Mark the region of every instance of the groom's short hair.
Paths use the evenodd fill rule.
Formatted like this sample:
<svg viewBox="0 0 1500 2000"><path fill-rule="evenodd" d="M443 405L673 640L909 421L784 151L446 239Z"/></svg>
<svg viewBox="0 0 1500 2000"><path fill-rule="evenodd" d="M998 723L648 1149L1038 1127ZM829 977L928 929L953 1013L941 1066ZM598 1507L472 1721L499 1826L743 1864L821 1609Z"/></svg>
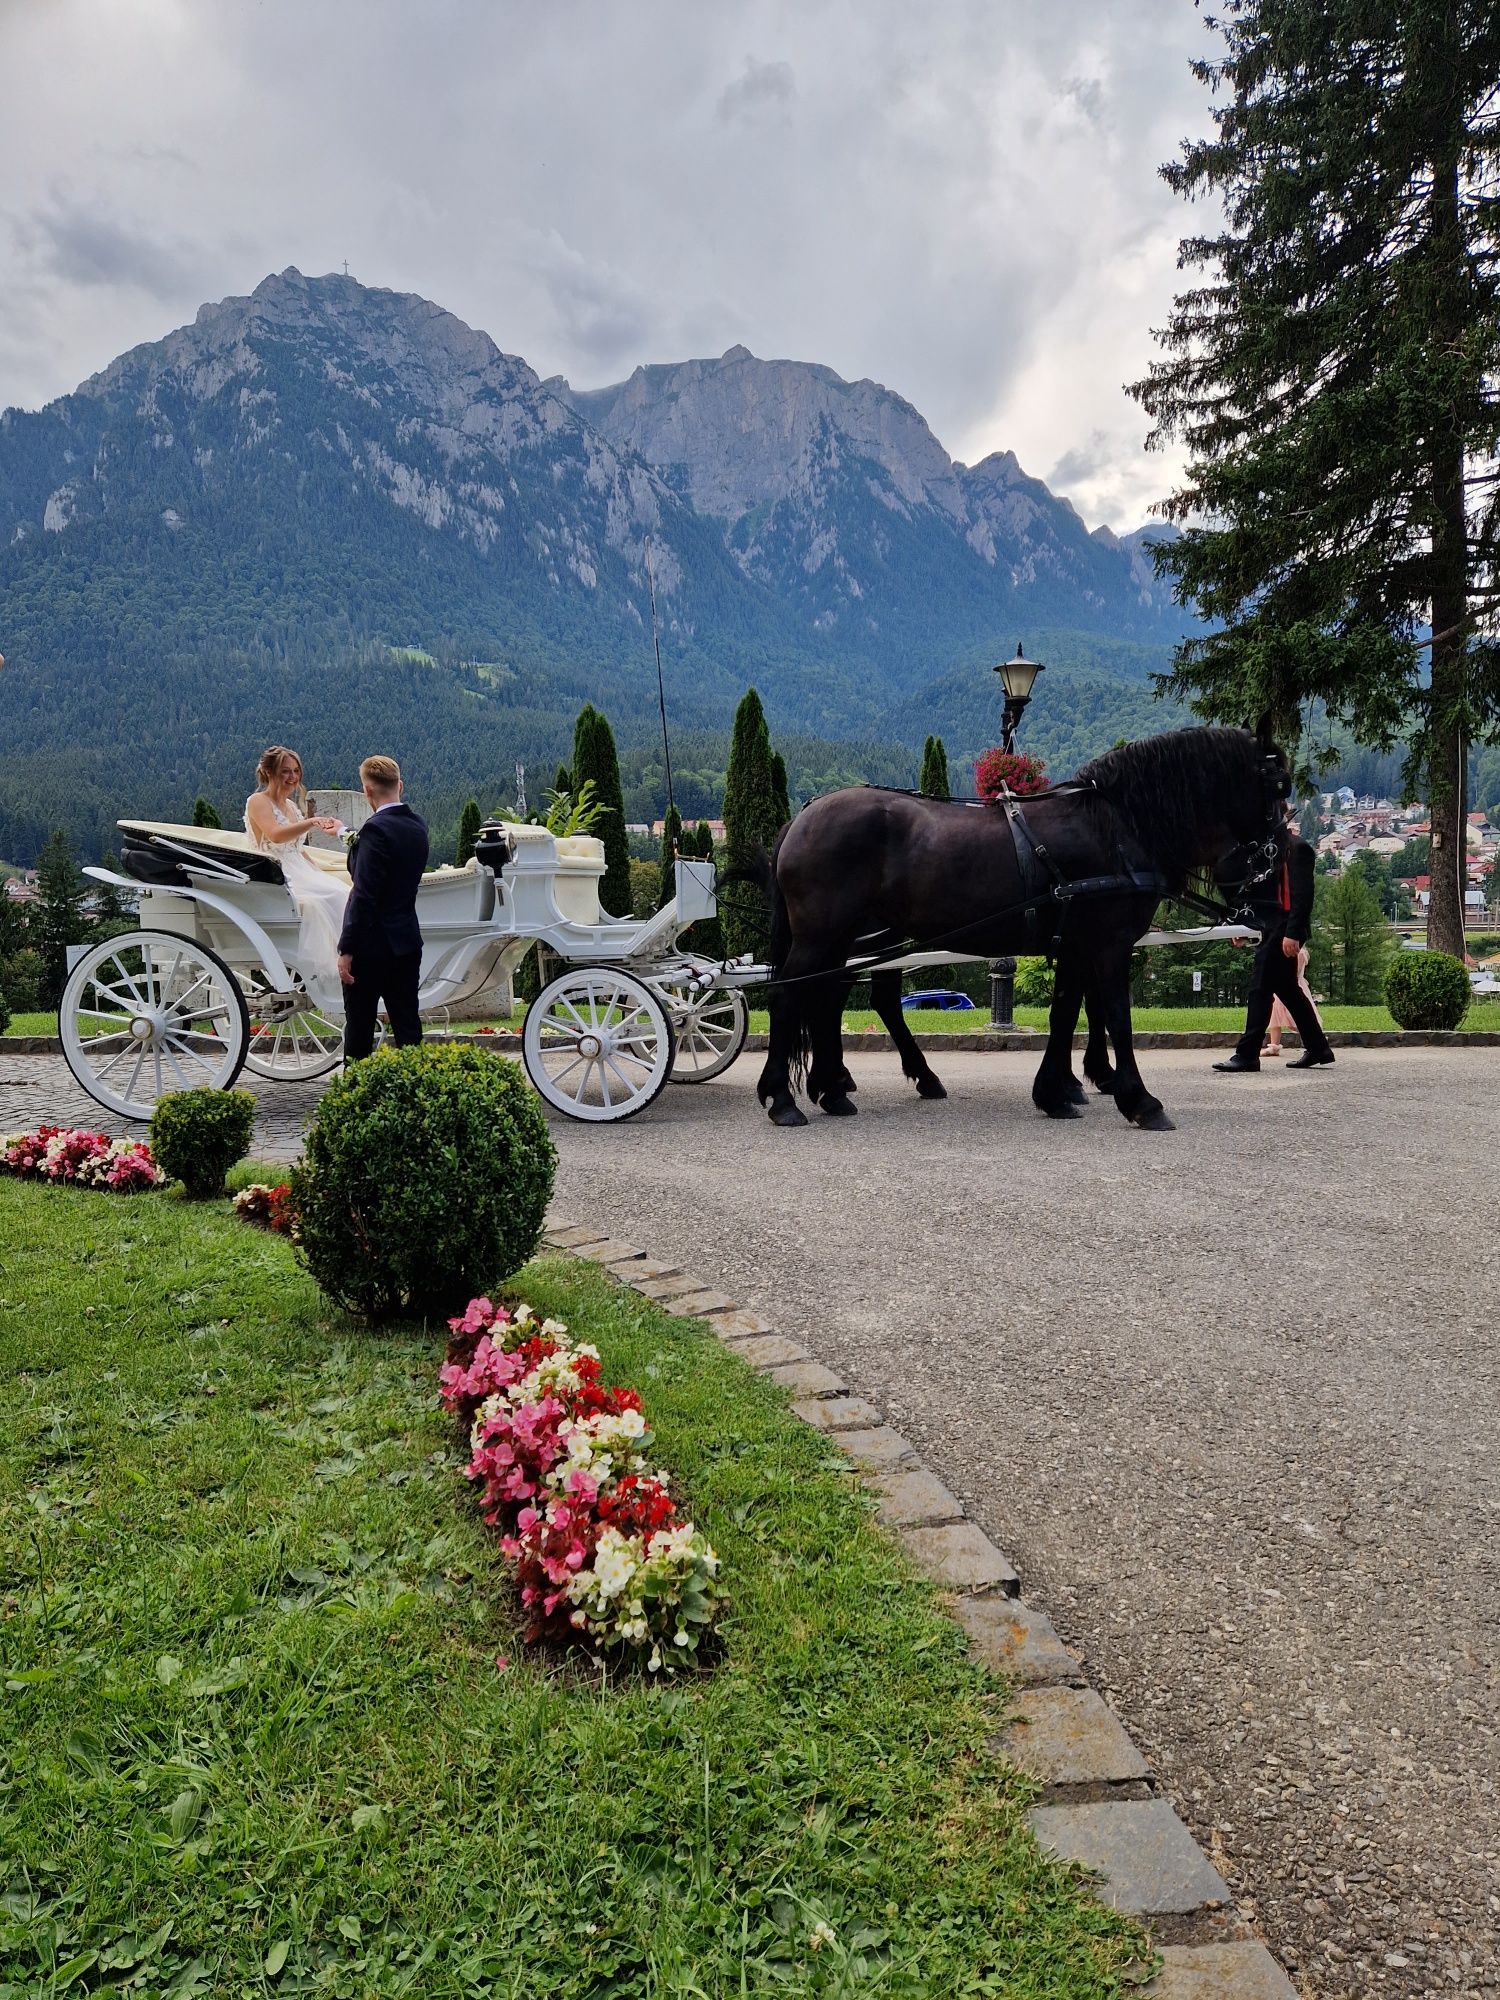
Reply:
<svg viewBox="0 0 1500 2000"><path fill-rule="evenodd" d="M360 767L361 780L379 791L394 792L401 783L400 767L393 758L382 755L375 755L365 758Z"/></svg>

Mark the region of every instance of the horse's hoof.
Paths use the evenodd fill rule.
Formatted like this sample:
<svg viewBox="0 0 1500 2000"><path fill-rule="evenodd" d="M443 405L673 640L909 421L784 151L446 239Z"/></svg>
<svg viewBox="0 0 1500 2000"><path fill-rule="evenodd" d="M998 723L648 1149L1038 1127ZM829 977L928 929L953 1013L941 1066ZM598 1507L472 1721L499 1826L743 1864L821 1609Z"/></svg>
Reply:
<svg viewBox="0 0 1500 2000"><path fill-rule="evenodd" d="M1037 1108L1050 1118L1058 1120L1076 1119L1084 1115L1072 1100L1064 1099L1051 1104L1038 1103Z"/></svg>
<svg viewBox="0 0 1500 2000"><path fill-rule="evenodd" d="M1175 1125L1162 1107L1158 1105L1154 1109L1137 1114L1133 1121L1139 1129L1149 1131L1171 1131L1176 1129Z"/></svg>
<svg viewBox="0 0 1500 2000"><path fill-rule="evenodd" d="M1090 1076L1088 1080L1099 1095L1104 1096L1113 1096L1115 1092L1115 1082L1113 1074L1102 1079L1096 1076Z"/></svg>
<svg viewBox="0 0 1500 2000"><path fill-rule="evenodd" d="M1083 1086L1074 1079L1070 1079L1066 1096L1066 1101L1081 1108L1085 1107L1087 1103L1087 1097Z"/></svg>
<svg viewBox="0 0 1500 2000"><path fill-rule="evenodd" d="M826 1096L821 1101L821 1107L825 1114L834 1117L852 1117L857 1115L857 1106L844 1094Z"/></svg>
<svg viewBox="0 0 1500 2000"><path fill-rule="evenodd" d="M916 1089L919 1097L928 1100L946 1099L948 1094L945 1088L935 1076L930 1075L916 1080Z"/></svg>
<svg viewBox="0 0 1500 2000"><path fill-rule="evenodd" d="M807 1117L795 1103L788 1100L785 1104L774 1105L770 1108L769 1115L772 1123L783 1128L794 1128L807 1125L808 1121Z"/></svg>

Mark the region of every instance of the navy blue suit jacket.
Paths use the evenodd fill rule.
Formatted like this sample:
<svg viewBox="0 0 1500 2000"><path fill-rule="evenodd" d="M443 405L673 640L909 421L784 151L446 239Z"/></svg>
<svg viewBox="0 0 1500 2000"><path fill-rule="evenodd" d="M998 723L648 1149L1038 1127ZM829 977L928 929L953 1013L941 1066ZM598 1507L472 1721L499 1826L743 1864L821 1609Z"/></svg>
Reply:
<svg viewBox="0 0 1500 2000"><path fill-rule="evenodd" d="M375 811L360 830L349 854L348 865L353 884L345 909L338 949L341 954L384 953L399 956L421 951L422 941L416 913L416 896L430 851L427 824L410 808L400 803Z"/></svg>

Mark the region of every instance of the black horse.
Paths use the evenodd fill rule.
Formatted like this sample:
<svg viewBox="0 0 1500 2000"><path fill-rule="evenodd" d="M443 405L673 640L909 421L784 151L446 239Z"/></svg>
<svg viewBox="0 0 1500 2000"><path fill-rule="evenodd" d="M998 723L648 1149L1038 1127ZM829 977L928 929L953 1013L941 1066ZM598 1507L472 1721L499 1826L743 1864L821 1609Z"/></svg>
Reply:
<svg viewBox="0 0 1500 2000"><path fill-rule="evenodd" d="M1182 893L1189 877L1242 848L1256 849L1266 873L1279 859L1289 764L1263 726L1260 732L1207 726L1173 731L1107 752L1055 790L1022 800L1018 825L1007 802L983 807L870 788L845 789L812 802L782 833L771 861L770 1050L756 1090L774 1123L790 1126L807 1122L793 1095L792 1076L805 1074L808 1095L830 1115L853 1115L852 1080L843 1060L840 1017L853 981L848 965L916 947L983 956L1044 951L1056 956L1057 974L1046 1052L1033 1087L1034 1102L1050 1116L1075 1116L1080 1089L1072 1073L1072 1036L1085 993L1114 1050L1115 1074L1091 1049L1089 1073L1129 1120L1146 1129L1171 1129L1171 1122L1141 1079L1131 1046L1130 955L1163 897ZM871 992L922 1097L946 1095L900 1015L898 976L876 971Z"/></svg>

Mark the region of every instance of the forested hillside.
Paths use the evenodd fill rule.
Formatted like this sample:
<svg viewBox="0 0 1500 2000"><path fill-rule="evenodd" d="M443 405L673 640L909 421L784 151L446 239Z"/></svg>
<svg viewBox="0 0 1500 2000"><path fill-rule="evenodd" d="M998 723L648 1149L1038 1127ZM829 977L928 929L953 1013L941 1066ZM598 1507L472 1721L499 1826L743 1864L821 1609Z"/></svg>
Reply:
<svg viewBox="0 0 1500 2000"><path fill-rule="evenodd" d="M995 740L1001 696L988 667L1020 638L1049 661L1027 734L1061 771L1117 736L1162 724L1145 676L1166 663L1169 615L1134 549L1087 533L1072 511L1003 456L971 471L952 465L917 413L882 388L793 363L692 364L742 407L723 435L701 434L689 448L737 498L712 511L651 428L599 430L578 400L428 301L289 271L124 357L47 410L0 415L0 856L27 863L59 825L91 856L110 846L121 813L179 816L200 791L235 813L266 741L294 742L315 781L347 780L360 756L377 746L399 756L441 823L467 796L510 797L518 758L542 784L568 750L575 712L588 700L610 713L626 760L632 817L663 809L650 588L654 578L669 706L693 813L713 810L735 702L756 684L800 795L852 778L908 781L925 735L944 733L957 760Z"/></svg>

